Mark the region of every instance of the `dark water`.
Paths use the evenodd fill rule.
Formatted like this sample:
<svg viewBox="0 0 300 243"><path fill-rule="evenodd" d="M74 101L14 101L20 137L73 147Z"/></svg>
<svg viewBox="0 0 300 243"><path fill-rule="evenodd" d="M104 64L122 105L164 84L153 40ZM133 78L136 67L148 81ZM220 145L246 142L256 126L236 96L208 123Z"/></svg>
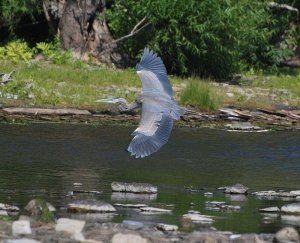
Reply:
<svg viewBox="0 0 300 243"><path fill-rule="evenodd" d="M129 135L135 127L76 125L51 125L47 124L21 125L0 124L0 202L13 204L22 207L32 198L41 197L49 201L59 209L64 207L71 199L67 196L70 191L74 190L73 183L78 181L84 185L79 190L92 190L103 191L102 195L94 196L99 200L103 199L112 203L138 203L142 202L152 206L168 208L172 209L172 214L145 215L133 210L118 209L118 215L105 219L100 215L93 216L89 220L109 220L117 222L127 219L142 221L149 224L157 222L172 223L183 227L180 216L191 209L197 210L204 214L216 216L216 221L212 226L220 230L230 230L236 232L274 232L282 226L291 224L300 228L300 218L296 220L278 216L264 220L264 216L258 213L258 209L269 206L280 206L288 202L280 200L262 200L249 195L243 198L238 198L227 196L216 190L217 187L241 183L249 187L250 191L265 190L293 190L300 189L300 131L294 131L259 133L237 133L205 129L182 128L174 129L169 143L160 151L149 158L141 159L133 159L125 150L131 139ZM157 185L160 193L151 197L136 196L112 193L109 186L112 181L135 182L145 182ZM217 212L205 210L205 201L226 201L229 205L241 205L241 210L237 212ZM204 189L196 193L190 193L185 190L186 185ZM207 191L215 193L213 197L207 198L202 194ZM195 204L192 208L190 202Z"/></svg>

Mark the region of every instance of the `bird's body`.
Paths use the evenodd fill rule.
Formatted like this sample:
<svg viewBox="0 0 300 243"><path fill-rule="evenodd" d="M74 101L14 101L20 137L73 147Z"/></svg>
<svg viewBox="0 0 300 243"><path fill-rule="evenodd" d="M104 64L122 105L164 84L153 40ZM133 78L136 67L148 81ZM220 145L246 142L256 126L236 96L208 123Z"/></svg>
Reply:
<svg viewBox="0 0 300 243"><path fill-rule="evenodd" d="M98 102L117 103L121 103L120 111L130 111L137 108L141 108L141 119L138 127L132 134L134 137L127 150L134 156L137 158L143 158L157 151L168 141L173 125L173 120L178 120L187 111L185 108L178 106L176 102L173 98L173 92L171 84L168 78L166 69L160 57L159 57L152 51L145 47L141 60L136 67L137 73L141 80L142 84L142 91L141 95L137 97L134 103L128 105L127 101L122 98L111 97L106 99L98 100Z"/></svg>
<svg viewBox="0 0 300 243"><path fill-rule="evenodd" d="M160 57L150 50L146 48L144 51L141 61L137 65L137 72L142 82L142 93L140 97L142 104L141 120L139 126L133 133L134 137L128 148L128 151L137 158L141 157L142 158L151 154L157 151L168 141L173 125L173 120L178 120L183 113L184 115L185 109L177 105L177 104L173 98L173 91L167 75L166 69Z"/></svg>

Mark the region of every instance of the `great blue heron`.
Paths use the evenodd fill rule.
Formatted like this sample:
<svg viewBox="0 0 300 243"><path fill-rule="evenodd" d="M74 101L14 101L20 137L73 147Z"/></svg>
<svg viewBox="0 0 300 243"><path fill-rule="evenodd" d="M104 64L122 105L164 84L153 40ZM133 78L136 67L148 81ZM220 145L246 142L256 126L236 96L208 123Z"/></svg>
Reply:
<svg viewBox="0 0 300 243"><path fill-rule="evenodd" d="M151 50L146 47L140 62L136 66L137 73L142 82L142 92L132 104L127 104L127 101L122 98L111 98L100 100L97 102L118 103L122 103L121 110L132 110L141 107L141 119L138 127L132 134L134 137L129 145L127 151L137 158L143 158L157 151L168 141L173 125L173 120L178 120L186 112L185 108L178 106L176 102L173 98L173 92L171 84L168 78L166 69L160 57Z"/></svg>

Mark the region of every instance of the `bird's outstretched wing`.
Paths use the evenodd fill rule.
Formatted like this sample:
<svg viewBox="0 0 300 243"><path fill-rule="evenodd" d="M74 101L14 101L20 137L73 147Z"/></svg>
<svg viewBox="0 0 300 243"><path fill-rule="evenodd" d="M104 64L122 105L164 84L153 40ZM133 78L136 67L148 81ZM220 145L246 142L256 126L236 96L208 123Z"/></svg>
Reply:
<svg viewBox="0 0 300 243"><path fill-rule="evenodd" d="M173 124L173 118L169 114L161 112L152 112L153 108L153 104L147 102L143 102L142 109L141 120L139 126L133 133L134 137L129 146L127 150L134 156L137 158L141 157L142 158L151 154L157 151L167 142L171 132Z"/></svg>
<svg viewBox="0 0 300 243"><path fill-rule="evenodd" d="M172 87L167 75L166 69L160 57L159 57L152 51L145 47L141 61L137 65L137 72L142 82L142 93L141 97L142 105L141 121L137 129L133 133L134 137L127 150L134 156L137 158L141 157L142 158L151 154L157 151L168 141L173 125L173 119L179 119L184 112L184 109L178 106L172 97L173 95Z"/></svg>
<svg viewBox="0 0 300 243"><path fill-rule="evenodd" d="M173 96L173 92L171 84L168 78L166 69L160 57L157 56L153 51L148 49L149 48L145 48L140 63L137 64L136 69L139 76L142 82L142 91L144 92L148 91L161 92L171 97Z"/></svg>

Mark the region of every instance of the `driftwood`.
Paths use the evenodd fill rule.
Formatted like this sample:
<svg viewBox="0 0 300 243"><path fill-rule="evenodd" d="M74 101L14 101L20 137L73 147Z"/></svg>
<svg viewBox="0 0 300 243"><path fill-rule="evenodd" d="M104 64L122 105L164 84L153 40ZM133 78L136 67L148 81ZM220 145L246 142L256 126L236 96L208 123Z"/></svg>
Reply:
<svg viewBox="0 0 300 243"><path fill-rule="evenodd" d="M273 8L280 9L288 11L290 11L298 13L298 9L286 4L279 4L274 2L270 2L269 4L268 2L268 7Z"/></svg>

